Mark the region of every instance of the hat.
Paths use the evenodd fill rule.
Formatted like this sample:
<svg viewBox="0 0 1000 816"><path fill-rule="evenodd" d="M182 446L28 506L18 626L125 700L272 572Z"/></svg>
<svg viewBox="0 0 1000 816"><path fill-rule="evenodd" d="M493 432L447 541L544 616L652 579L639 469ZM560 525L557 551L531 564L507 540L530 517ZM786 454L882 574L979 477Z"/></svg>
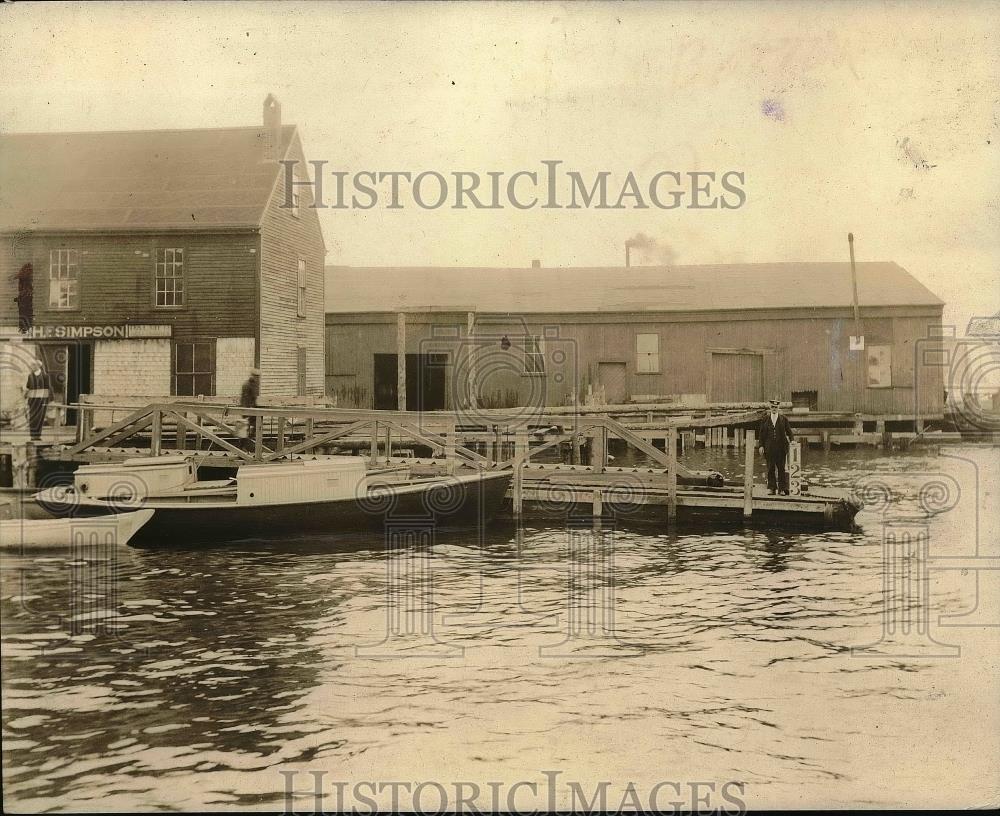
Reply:
<svg viewBox="0 0 1000 816"><path fill-rule="evenodd" d="M253 375L259 376L261 373L260 369L256 368L251 368L250 370L250 374Z"/></svg>
<svg viewBox="0 0 1000 816"><path fill-rule="evenodd" d="M777 399L771 399L768 404L772 407L777 407L780 405L780 401Z"/></svg>

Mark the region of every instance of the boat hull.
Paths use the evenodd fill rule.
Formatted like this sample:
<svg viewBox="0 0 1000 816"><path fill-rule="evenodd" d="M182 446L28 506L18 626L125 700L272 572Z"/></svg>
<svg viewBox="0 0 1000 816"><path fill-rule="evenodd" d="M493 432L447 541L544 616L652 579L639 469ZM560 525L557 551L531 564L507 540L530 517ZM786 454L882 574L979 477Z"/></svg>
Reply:
<svg viewBox="0 0 1000 816"><path fill-rule="evenodd" d="M122 546L128 543L143 526L147 524L154 513L148 509L133 512L104 515L98 518L25 519L19 518L0 520L0 551L25 553L36 551L63 550L99 544Z"/></svg>
<svg viewBox="0 0 1000 816"><path fill-rule="evenodd" d="M444 529L479 526L488 523L502 506L511 477L509 473L486 473L423 485L388 486L367 497L312 502L250 505L212 502L186 504L155 499L145 499L136 506L155 510L153 518L134 539L134 543L144 545L196 544L251 539L274 539L382 529L394 524ZM75 503L65 499L60 506L49 496L40 495L38 500L52 512L94 515L112 511L111 504L91 499ZM125 509L119 504L114 510Z"/></svg>

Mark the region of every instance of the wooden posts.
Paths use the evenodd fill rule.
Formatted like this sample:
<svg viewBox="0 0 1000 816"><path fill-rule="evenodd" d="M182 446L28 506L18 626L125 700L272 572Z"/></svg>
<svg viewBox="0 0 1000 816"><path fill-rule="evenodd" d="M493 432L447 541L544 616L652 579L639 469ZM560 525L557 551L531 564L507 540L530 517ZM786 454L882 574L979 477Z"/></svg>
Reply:
<svg viewBox="0 0 1000 816"><path fill-rule="evenodd" d="M285 446L286 422L287 422L286 417L282 415L277 418L277 429L275 451L282 451Z"/></svg>
<svg viewBox="0 0 1000 816"><path fill-rule="evenodd" d="M475 325L475 312L471 311L467 313L467 358L466 363L467 367L468 407L475 410L478 406L478 401L476 392L475 347L472 339Z"/></svg>
<svg viewBox="0 0 1000 816"><path fill-rule="evenodd" d="M372 466L377 465L378 455L378 423L377 419L372 419L371 424L370 447L370 462Z"/></svg>
<svg viewBox="0 0 1000 816"><path fill-rule="evenodd" d="M745 437L744 491L743 518L750 518L752 514L752 502L754 475L754 459L756 444L755 431L752 429L747 429Z"/></svg>
<svg viewBox="0 0 1000 816"><path fill-rule="evenodd" d="M187 449L187 426L182 423L177 423L175 433L175 444L178 450L183 451ZM181 416L185 417L188 415L184 411Z"/></svg>
<svg viewBox="0 0 1000 816"><path fill-rule="evenodd" d="M36 480L38 456L38 450L35 442L28 441L22 444L16 444L11 447L11 462L13 487L22 489L36 487Z"/></svg>
<svg viewBox="0 0 1000 816"><path fill-rule="evenodd" d="M892 444L892 433L886 430L886 423L884 419L880 419L876 421L876 431L879 436L879 446L886 450L891 450Z"/></svg>
<svg viewBox="0 0 1000 816"><path fill-rule="evenodd" d="M595 520L601 519L603 515L603 498L601 488L595 488L592 493L592 515Z"/></svg>
<svg viewBox="0 0 1000 816"><path fill-rule="evenodd" d="M607 428L603 424L593 429L591 439L591 466L595 474L600 474L605 472L607 463Z"/></svg>
<svg viewBox="0 0 1000 816"><path fill-rule="evenodd" d="M512 486L513 492L512 504L513 508L513 514L517 519L522 515L523 501L523 471L528 459L530 444L527 429L520 425L515 432L514 455L514 474Z"/></svg>
<svg viewBox="0 0 1000 816"><path fill-rule="evenodd" d="M397 407L399 411L407 411L406 400L406 315L400 311L397 315L396 341L397 345Z"/></svg>
<svg viewBox="0 0 1000 816"><path fill-rule="evenodd" d="M668 502L667 506L668 524L672 524L676 521L677 507L677 432L676 427L670 427L666 441L668 460Z"/></svg>
<svg viewBox="0 0 1000 816"><path fill-rule="evenodd" d="M151 448L151 456L159 456L162 448L162 412L158 409L154 409L152 415Z"/></svg>
<svg viewBox="0 0 1000 816"><path fill-rule="evenodd" d="M445 441L444 451L447 473L453 474L456 467L456 424L453 420L445 430Z"/></svg>
<svg viewBox="0 0 1000 816"><path fill-rule="evenodd" d="M256 460L260 461L262 459L263 449L263 431L264 417L261 415L257 415L255 423L254 456Z"/></svg>

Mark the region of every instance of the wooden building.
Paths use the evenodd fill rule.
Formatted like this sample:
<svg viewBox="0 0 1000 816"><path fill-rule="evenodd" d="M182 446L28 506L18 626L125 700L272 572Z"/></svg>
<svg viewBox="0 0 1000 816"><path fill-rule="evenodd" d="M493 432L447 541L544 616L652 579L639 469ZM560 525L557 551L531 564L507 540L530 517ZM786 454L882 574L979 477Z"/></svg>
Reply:
<svg viewBox="0 0 1000 816"><path fill-rule="evenodd" d="M19 398L9 385L22 386L17 372L33 354L44 360L58 402L73 402L82 392L110 397L140 395L237 396L252 367L260 368L262 397L324 394L324 245L317 214L303 185L290 203L285 200L283 159L307 167L297 127L282 124L279 102L268 95L259 125L201 130L0 134L0 365L5 372L4 402Z"/></svg>
<svg viewBox="0 0 1000 816"><path fill-rule="evenodd" d="M779 398L811 411L852 413L891 418L940 418L943 398L941 369L932 366L918 374L918 341L939 335L943 303L896 263L857 264L858 315L856 320L850 263L779 263L712 266L540 269L328 267L327 276L326 391L344 406L421 409L461 407L465 403L488 407L661 401L725 403Z"/></svg>

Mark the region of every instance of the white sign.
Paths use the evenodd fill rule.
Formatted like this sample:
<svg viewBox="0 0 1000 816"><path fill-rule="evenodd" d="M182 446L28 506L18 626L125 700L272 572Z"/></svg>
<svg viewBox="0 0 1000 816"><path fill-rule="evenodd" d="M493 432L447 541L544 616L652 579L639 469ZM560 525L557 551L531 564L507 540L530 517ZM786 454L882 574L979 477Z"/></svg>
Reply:
<svg viewBox="0 0 1000 816"><path fill-rule="evenodd" d="M786 468L788 475L790 495L801 495L801 443L796 441L790 442L787 457Z"/></svg>

